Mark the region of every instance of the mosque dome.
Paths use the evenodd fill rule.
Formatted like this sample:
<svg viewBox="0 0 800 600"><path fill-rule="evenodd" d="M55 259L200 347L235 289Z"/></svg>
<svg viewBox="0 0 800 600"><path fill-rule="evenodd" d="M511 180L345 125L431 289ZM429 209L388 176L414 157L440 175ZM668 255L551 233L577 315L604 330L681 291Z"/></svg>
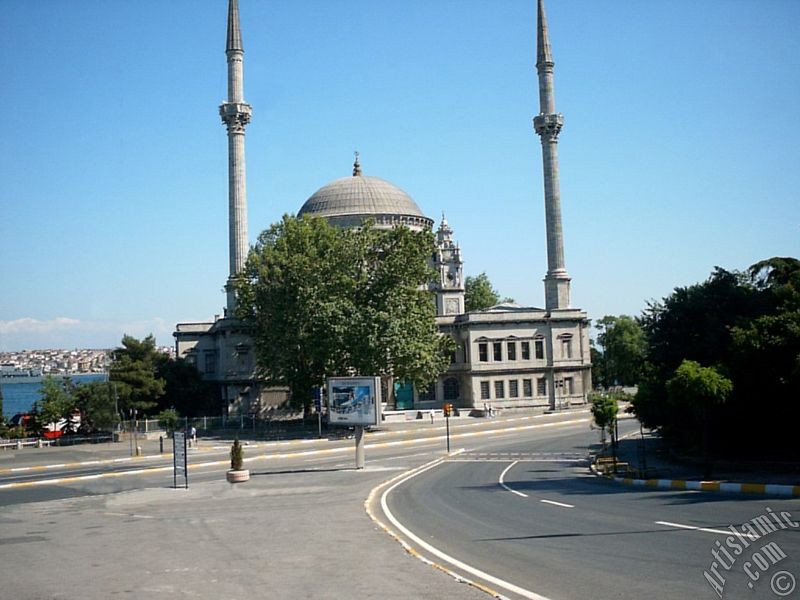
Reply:
<svg viewBox="0 0 800 600"><path fill-rule="evenodd" d="M357 157L354 167L353 176L336 179L316 191L304 204L297 216L307 215L325 218L333 225L344 227L359 226L365 219L374 219L376 227L385 228L401 224L414 229L431 229L433 221L424 215L415 202L406 192L386 180L376 177L362 175L360 165Z"/></svg>

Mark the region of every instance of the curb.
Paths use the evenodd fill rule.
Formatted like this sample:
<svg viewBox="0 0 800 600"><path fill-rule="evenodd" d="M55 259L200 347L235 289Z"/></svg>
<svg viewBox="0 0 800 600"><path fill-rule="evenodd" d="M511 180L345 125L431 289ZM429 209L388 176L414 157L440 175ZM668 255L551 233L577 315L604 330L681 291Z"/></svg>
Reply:
<svg viewBox="0 0 800 600"><path fill-rule="evenodd" d="M399 543L408 555L440 571L453 578L456 582L465 584L486 594L498 600L509 600L507 597L488 587L476 581L467 578L445 566L429 559L424 556L403 539L392 529L379 518L372 509L372 505L378 493L391 484L411 474L432 466L464 451L460 449L449 453L445 456L422 465L408 470L388 480L381 483L372 489L364 503L365 510L370 519L393 540Z"/></svg>
<svg viewBox="0 0 800 600"><path fill-rule="evenodd" d="M690 490L697 491L754 494L773 495L791 497L800 497L800 486L774 484L732 483L713 481L674 480L666 479L639 479L618 477L603 475L598 472L593 463L590 468L596 476L620 484L638 487L675 490L680 491Z"/></svg>

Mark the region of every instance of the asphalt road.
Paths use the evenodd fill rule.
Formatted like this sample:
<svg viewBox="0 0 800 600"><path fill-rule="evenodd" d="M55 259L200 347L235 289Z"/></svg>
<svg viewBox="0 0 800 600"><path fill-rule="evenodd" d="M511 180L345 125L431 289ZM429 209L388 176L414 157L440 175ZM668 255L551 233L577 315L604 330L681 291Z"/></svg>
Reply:
<svg viewBox="0 0 800 600"><path fill-rule="evenodd" d="M741 544L738 557L726 542L728 525L745 523L758 516L788 511L795 523L800 519L800 502L792 500L728 494L634 489L599 480L588 472L586 463L574 461L597 436L582 424L507 438L497 437L468 446L467 450L399 484L386 495L384 503L395 523L389 526L425 557L510 597L569 599L600 598L714 598L719 595L703 575L708 570L727 598L777 598L770 585L785 593L792 579L800 577L800 529L788 525L744 548ZM764 568L762 546L773 541L787 556ZM710 572L718 542L727 549L734 561L721 556L728 569L718 563L716 574ZM636 430L635 422L623 423L620 434ZM391 518L375 504L382 521ZM796 589L789 597L800 596Z"/></svg>
<svg viewBox="0 0 800 600"><path fill-rule="evenodd" d="M587 446L598 440L585 413L453 422L451 446L464 452L447 457L441 424L414 423L367 436L367 469L354 470L353 440L310 440L263 444L245 449L252 481L234 486L224 482L228 446L204 442L200 450L190 451L190 489L172 489L171 456L130 459L123 444L89 448L27 450L0 457L0 597L20 600L83 598L90 600L188 597L205 599L318 598L486 599L485 593L452 577L459 574L509 597L604 598L716 597L702 573L712 567L714 544L726 536L710 531L750 520L770 508L800 516L798 501L720 494L644 490L614 485L592 477L584 461ZM729 569L717 568L725 578L725 598L775 598L768 585L780 570L800 575L798 529L778 531L769 536L787 554L785 559L762 570L760 580L750 581L741 567L757 546L748 548ZM455 573L437 570L406 551L365 514L364 501L374 489L372 508L391 485L385 501L394 518L424 543L473 569L466 573L408 538L410 546ZM520 587L522 595L497 585L497 580ZM621 432L636 428L626 421Z"/></svg>

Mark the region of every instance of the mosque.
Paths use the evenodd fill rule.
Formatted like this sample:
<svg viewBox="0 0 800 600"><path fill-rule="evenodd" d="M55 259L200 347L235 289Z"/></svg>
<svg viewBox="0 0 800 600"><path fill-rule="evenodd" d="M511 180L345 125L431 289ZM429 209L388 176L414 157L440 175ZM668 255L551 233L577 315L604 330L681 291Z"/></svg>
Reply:
<svg viewBox="0 0 800 600"><path fill-rule="evenodd" d="M465 312L462 252L444 215L436 231L436 250L432 263L439 276L435 286L438 331L455 339L457 347L447 371L427 390L395 382L388 409L437 409L447 402L461 408L503 408L543 407L556 410L585 403L592 384L588 330L590 323L586 313L570 305L570 279L565 266L561 217L557 144L564 117L555 111L552 55L543 0L538 0L537 51L540 109L533 126L542 143L548 268L544 279L545 308L535 308L506 303L478 311ZM286 390L263 387L255 377L255 354L246 325L233 317L236 301L232 281L244 266L248 250L245 161L244 153L245 129L253 113L243 96L243 49L237 0L229 0L227 30L228 100L220 106L220 117L227 128L229 155L229 243L230 275L226 285L227 305L223 316L210 322L177 324L175 334L177 355L193 363L207 380L218 386L222 408L230 414L255 414L286 399ZM352 175L334 180L313 193L298 211L298 215L318 216L339 227L356 227L369 218L379 228L402 226L417 229L433 229L434 223L402 189L381 178L363 174L357 153Z"/></svg>

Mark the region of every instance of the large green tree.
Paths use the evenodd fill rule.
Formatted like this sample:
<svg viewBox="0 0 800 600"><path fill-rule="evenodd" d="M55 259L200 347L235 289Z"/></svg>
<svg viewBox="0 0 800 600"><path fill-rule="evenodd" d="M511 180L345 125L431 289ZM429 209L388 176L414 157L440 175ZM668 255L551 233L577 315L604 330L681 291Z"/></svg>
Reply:
<svg viewBox="0 0 800 600"><path fill-rule="evenodd" d="M706 282L676 290L661 303L651 303L641 318L647 336L647 354L643 378L633 404L636 414L646 426L659 429L668 441L691 448L704 435L709 439L710 451L730 456L766 456L784 458L800 455L800 447L789 443L800 416L800 309L800 260L786 257L776 257L755 263L746 273L731 272L716 268ZM719 375L731 380L732 389L725 403L708 409L713 416L704 422L693 413L675 409L675 394L667 385L686 360L713 367Z"/></svg>
<svg viewBox="0 0 800 600"><path fill-rule="evenodd" d="M312 387L321 385L326 377L354 373L402 379L424 387L446 369L453 344L451 339L436 332L434 300L427 287L435 275L426 261L434 249L433 235L427 231L412 231L402 226L380 231L368 225L360 228L339 229L318 218L287 216L262 233L250 254L242 277L237 282L237 315L252 327L260 374L269 384L290 386L294 405L308 405Z"/></svg>
<svg viewBox="0 0 800 600"><path fill-rule="evenodd" d="M32 412L38 428L58 423L63 420L68 422L71 413L75 407L75 386L70 378L57 378L46 376L43 381L40 390L40 398L33 403Z"/></svg>
<svg viewBox="0 0 800 600"><path fill-rule="evenodd" d="M605 316L596 323L599 331L597 342L602 349L598 356L592 358L599 361L598 371L602 378L599 382L606 387L614 385L632 386L639 383L643 371L647 346L647 342L644 331L637 320L627 315L619 316Z"/></svg>
<svg viewBox="0 0 800 600"><path fill-rule="evenodd" d="M112 361L109 372L109 379L115 389L119 399L119 409L126 414L132 409L136 409L140 416L157 406L157 399L164 394L165 381L157 375L157 365L159 358L159 353L156 348L154 336L150 335L141 340L128 335L124 335L121 346L112 351Z"/></svg>
<svg viewBox="0 0 800 600"><path fill-rule="evenodd" d="M164 381L164 394L157 399L157 409L164 410L174 409L182 416L195 417L219 414L221 409L220 401L211 383L204 381L196 367L182 358L174 359L165 354L160 354L156 360L156 376Z"/></svg>
<svg viewBox="0 0 800 600"><path fill-rule="evenodd" d="M81 423L80 428L82 432L90 433L100 430L107 431L112 429L118 423L120 418L117 412L113 384L106 381L92 381L77 386L74 393L75 405L81 415Z"/></svg>
<svg viewBox="0 0 800 600"><path fill-rule="evenodd" d="M502 299L499 293L493 286L486 273L484 272L476 276L467 276L465 280L465 312L485 309L503 302L513 302L513 299L509 298Z"/></svg>

